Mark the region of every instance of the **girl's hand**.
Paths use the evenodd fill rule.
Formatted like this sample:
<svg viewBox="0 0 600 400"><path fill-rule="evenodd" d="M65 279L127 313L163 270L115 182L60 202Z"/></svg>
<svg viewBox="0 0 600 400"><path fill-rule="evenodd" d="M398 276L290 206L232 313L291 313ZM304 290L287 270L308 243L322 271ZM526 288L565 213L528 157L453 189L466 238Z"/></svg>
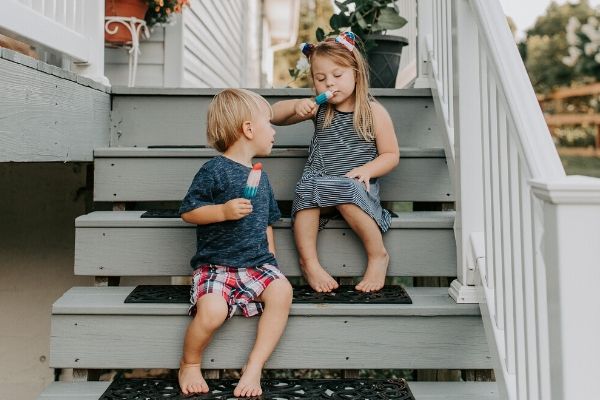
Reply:
<svg viewBox="0 0 600 400"><path fill-rule="evenodd" d="M252 205L250 200L243 198L238 198L230 200L223 205L224 209L224 215L226 220L238 220L248 215L252 212Z"/></svg>
<svg viewBox="0 0 600 400"><path fill-rule="evenodd" d="M353 178L358 180L358 181L363 183L365 186L367 191L371 190L370 189L370 185L369 183L371 176L370 172L365 168L363 167L357 167L348 172L345 176L349 178Z"/></svg>
<svg viewBox="0 0 600 400"><path fill-rule="evenodd" d="M294 107L294 110L297 116L301 118L305 118L314 116L318 108L317 104L311 99L302 99L297 101Z"/></svg>

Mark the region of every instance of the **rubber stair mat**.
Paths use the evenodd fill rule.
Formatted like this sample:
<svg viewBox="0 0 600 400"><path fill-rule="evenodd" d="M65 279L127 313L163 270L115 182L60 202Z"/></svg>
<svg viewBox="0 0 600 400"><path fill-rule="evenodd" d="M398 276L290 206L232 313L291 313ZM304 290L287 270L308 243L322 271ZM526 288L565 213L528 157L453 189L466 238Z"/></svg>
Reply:
<svg viewBox="0 0 600 400"><path fill-rule="evenodd" d="M403 287L395 285L386 286L379 291L370 293L364 293L355 290L353 285L342 285L337 289L329 293L319 293L314 291L308 286L294 287L293 303L362 304L412 304L411 298ZM190 286L186 285L138 285L127 297L124 302L129 303L189 303L190 299Z"/></svg>
<svg viewBox="0 0 600 400"><path fill-rule="evenodd" d="M139 218L179 218L180 216L178 209L152 209L144 212ZM341 215L335 214L326 219L342 219ZM397 218L398 214L389 210L388 210L393 218ZM286 213L282 213L282 216L288 218L291 216Z"/></svg>
<svg viewBox="0 0 600 400"><path fill-rule="evenodd" d="M265 379L260 382L263 390L263 395L250 399L274 400L318 399L375 400L383 399L398 400L415 400L405 379L393 380L351 379L337 380L281 379ZM207 380L210 389L210 393L190 396L183 396L176 380L158 379L130 379L118 378L112 382L99 400L144 400L148 399L193 400L223 400L236 399L233 394L237 380Z"/></svg>

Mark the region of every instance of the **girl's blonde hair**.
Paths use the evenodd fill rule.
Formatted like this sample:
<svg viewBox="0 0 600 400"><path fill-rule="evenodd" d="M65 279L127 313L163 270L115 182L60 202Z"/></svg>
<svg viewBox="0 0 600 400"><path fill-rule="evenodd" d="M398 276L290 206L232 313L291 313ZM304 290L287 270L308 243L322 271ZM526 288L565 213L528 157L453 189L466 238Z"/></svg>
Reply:
<svg viewBox="0 0 600 400"><path fill-rule="evenodd" d="M272 118L272 110L270 104L261 96L255 93L245 89L225 89L215 95L208 108L207 121L207 140L209 145L219 151L224 152L235 142L242 136L242 132L244 122L251 121L256 114L260 112L260 104L266 105L270 112Z"/></svg>
<svg viewBox="0 0 600 400"><path fill-rule="evenodd" d="M309 61L311 66L311 77L313 76L312 69L312 62L315 57L326 57L336 64L344 67L348 67L354 69L355 85L355 107L353 121L355 127L361 137L368 141L373 141L375 137L373 118L373 114L370 102L375 101L373 97L369 94L369 82L368 67L366 62L358 47L351 51L341 44L336 42L334 38L328 38L324 41L316 44L309 57ZM334 111L333 105L328 103L325 117L324 126L327 127L331 125L333 119Z"/></svg>

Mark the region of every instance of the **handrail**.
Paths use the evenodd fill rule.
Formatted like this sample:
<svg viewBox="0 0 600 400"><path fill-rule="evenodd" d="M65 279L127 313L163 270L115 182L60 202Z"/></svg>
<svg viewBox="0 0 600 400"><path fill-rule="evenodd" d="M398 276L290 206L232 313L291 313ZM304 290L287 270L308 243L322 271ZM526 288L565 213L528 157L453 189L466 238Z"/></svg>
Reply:
<svg viewBox="0 0 600 400"><path fill-rule="evenodd" d="M419 0L420 46L427 54L420 54L421 75L429 80L439 116L443 121L447 158L456 196L455 234L457 249L457 279L451 284L450 293L457 302L478 302L495 366L496 377L503 399L575 399L588 397L600 371L596 362L600 355L596 340L600 327L600 314L580 311L582 307L600 308L600 301L595 294L600 282L594 245L600 237L600 179L566 176L504 14L498 0ZM595 332L573 328L584 324Z"/></svg>
<svg viewBox="0 0 600 400"><path fill-rule="evenodd" d="M0 30L27 41L31 41L53 51L68 57L75 63L73 69L78 73L106 84L109 84L104 75L104 45L103 22L104 17L103 0L5 0L2 5L2 12L0 12Z"/></svg>

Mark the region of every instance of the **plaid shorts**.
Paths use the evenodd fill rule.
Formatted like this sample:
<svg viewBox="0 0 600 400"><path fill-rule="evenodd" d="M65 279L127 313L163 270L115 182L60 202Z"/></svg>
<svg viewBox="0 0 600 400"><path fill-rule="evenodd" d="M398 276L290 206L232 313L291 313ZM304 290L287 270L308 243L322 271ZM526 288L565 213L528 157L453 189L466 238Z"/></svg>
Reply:
<svg viewBox="0 0 600 400"><path fill-rule="evenodd" d="M285 278L277 267L269 264L265 264L259 267L239 268L229 267L210 264L200 265L194 272L191 293L189 315L196 316L196 304L199 298L208 293L216 293L221 294L228 304L228 318L232 317L238 308L242 310L244 317L250 317L262 313L264 305L256 300L269 284L275 280Z"/></svg>

